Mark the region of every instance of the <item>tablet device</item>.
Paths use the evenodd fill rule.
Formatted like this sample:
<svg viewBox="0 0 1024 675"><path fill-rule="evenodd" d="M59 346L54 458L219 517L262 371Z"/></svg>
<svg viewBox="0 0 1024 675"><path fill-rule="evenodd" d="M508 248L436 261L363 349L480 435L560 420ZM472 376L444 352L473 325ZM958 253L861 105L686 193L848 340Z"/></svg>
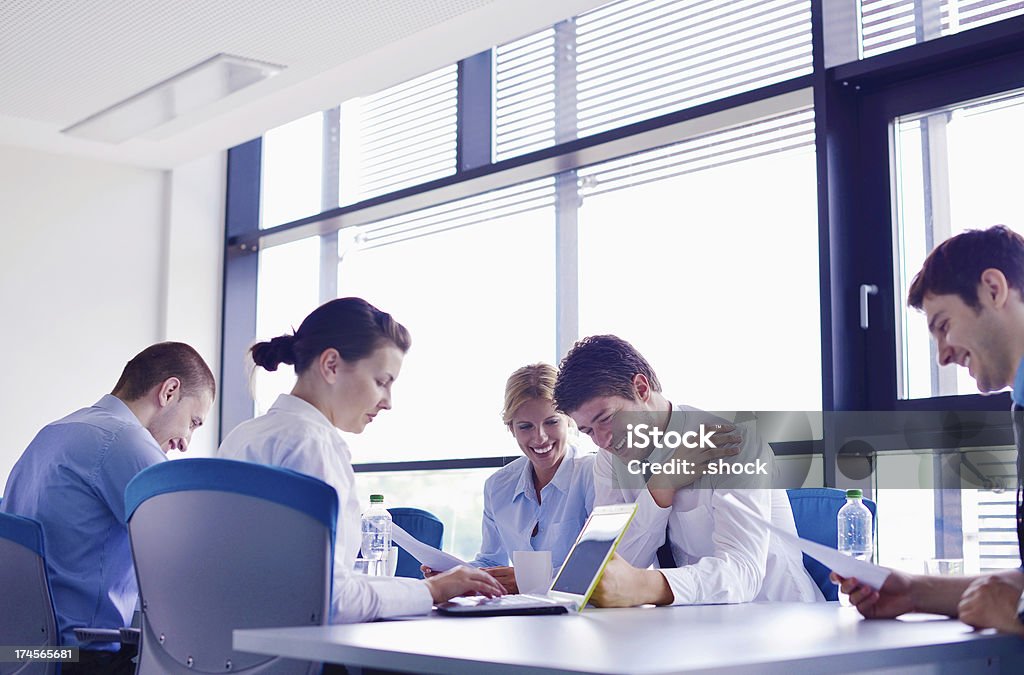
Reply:
<svg viewBox="0 0 1024 675"><path fill-rule="evenodd" d="M636 512L636 504L619 504L596 507L591 514L546 594L542 595L517 594L491 598L474 597L456 598L437 606L438 613L456 616L487 616L567 613L571 611L582 611L596 587L607 564Z"/></svg>

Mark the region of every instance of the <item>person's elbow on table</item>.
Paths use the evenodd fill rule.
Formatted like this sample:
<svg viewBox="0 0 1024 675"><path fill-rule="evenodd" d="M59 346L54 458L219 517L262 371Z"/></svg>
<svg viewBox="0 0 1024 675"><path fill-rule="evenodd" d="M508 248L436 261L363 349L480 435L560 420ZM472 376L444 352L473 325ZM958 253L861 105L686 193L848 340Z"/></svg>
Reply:
<svg viewBox="0 0 1024 675"><path fill-rule="evenodd" d="M631 565L617 554L609 561L591 598L591 602L598 607L629 607L647 604L670 605L674 598L672 591L663 574L657 570L639 569Z"/></svg>

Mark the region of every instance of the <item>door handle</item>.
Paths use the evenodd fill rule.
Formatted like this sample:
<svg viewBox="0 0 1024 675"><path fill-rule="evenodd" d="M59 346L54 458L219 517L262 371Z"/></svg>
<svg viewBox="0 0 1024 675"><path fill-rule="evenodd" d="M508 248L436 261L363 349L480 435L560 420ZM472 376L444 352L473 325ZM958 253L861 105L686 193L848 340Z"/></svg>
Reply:
<svg viewBox="0 0 1024 675"><path fill-rule="evenodd" d="M869 315L868 296L878 294L878 287L873 284L861 284L859 289L860 309L860 327L865 330L869 328Z"/></svg>

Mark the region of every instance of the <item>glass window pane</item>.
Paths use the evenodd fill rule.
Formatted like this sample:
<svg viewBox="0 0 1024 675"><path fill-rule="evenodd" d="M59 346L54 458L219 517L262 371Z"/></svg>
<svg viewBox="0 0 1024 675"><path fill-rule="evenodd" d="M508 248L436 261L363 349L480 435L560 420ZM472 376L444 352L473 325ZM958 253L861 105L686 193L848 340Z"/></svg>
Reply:
<svg viewBox="0 0 1024 675"><path fill-rule="evenodd" d="M1015 512L1016 504L1016 450L1011 447L966 449L957 453L939 455L930 450L887 452L876 456L878 563L918 574L925 571L925 560L933 557L963 559L965 574L977 574L1018 567L1020 561L1016 536ZM952 486L942 490L936 490L937 458L955 471Z"/></svg>
<svg viewBox="0 0 1024 675"><path fill-rule="evenodd" d="M260 228L268 228L321 212L321 183L323 156L322 134L323 114L317 112L267 132L263 138L263 145L260 224Z"/></svg>
<svg viewBox="0 0 1024 675"><path fill-rule="evenodd" d="M711 410L820 410L822 389L820 347L818 242L813 117L809 110L695 139L669 147L581 170L580 249L580 335L614 333L633 343L651 362L671 400Z"/></svg>
<svg viewBox="0 0 1024 675"><path fill-rule="evenodd" d="M253 341L267 340L297 329L306 315L318 306L319 294L320 237L310 237L260 251L259 271L257 289L257 339ZM258 367L254 370L251 380L257 415L266 412L280 394L289 392L295 382L294 367L282 363L276 371L270 372Z"/></svg>
<svg viewBox="0 0 1024 675"><path fill-rule="evenodd" d="M340 204L346 205L455 173L458 84L457 65L451 65L372 95L348 100L340 106L340 150L339 184Z"/></svg>
<svg viewBox="0 0 1024 675"><path fill-rule="evenodd" d="M347 251L339 267L338 294L361 296L391 314L411 331L413 344L394 388L393 409L379 417L353 445L353 456L360 462L396 461L505 455L519 451L500 419L505 379L519 366L540 361L555 361L555 268L553 182L548 180L473 198L369 226L358 238L355 249Z"/></svg>
<svg viewBox="0 0 1024 675"><path fill-rule="evenodd" d="M965 368L937 366L934 342L930 339L924 314L904 306L909 286L929 251L946 239L968 229L981 229L1001 223L1021 232L1024 225L1024 196L1020 189L1019 161L1024 154L1024 137L1018 132L1024 124L1024 93L1014 92L995 98L964 103L943 109L900 117L895 120L897 214L894 239L896 268L897 312L898 395L902 399L977 393L976 384Z"/></svg>
<svg viewBox="0 0 1024 675"><path fill-rule="evenodd" d="M369 494L383 494L388 507L413 507L427 510L439 518L444 524L442 549L467 561L475 557L480 548L483 505L483 484L497 468L427 471L381 472L356 473L356 491L361 506L368 506Z"/></svg>

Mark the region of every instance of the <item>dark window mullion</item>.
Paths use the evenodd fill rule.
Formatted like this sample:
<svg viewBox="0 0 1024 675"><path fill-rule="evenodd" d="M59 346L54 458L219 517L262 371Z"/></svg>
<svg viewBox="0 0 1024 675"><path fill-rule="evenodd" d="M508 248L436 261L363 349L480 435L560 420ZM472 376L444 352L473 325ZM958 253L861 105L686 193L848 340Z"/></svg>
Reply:
<svg viewBox="0 0 1024 675"><path fill-rule="evenodd" d="M488 165L492 162L493 128L493 52L489 50L474 55L459 62L458 69L456 172L460 173L466 170Z"/></svg>

